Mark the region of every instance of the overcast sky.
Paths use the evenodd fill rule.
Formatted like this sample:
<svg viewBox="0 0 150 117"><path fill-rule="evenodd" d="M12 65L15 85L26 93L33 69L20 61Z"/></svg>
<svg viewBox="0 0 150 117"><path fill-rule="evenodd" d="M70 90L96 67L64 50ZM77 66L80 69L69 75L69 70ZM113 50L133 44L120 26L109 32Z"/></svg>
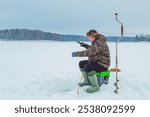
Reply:
<svg viewBox="0 0 150 117"><path fill-rule="evenodd" d="M86 32L91 29L96 29L101 33L105 35L120 35L120 26L115 20L115 15L116 11L119 15L119 19L124 23L125 32L125 36L134 36L140 33L146 34L150 34L150 0L0 0L0 29L20 28L39 29L43 31L53 32L57 33L66 34L76 34L85 35Z"/></svg>

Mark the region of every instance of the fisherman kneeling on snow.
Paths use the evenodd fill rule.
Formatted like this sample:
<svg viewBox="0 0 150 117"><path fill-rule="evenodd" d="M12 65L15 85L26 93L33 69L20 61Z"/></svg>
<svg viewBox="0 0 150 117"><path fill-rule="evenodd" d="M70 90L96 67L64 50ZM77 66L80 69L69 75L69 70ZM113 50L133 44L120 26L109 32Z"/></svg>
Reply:
<svg viewBox="0 0 150 117"><path fill-rule="evenodd" d="M98 82L96 72L98 72L107 71L110 65L110 54L108 46L106 42L106 38L102 35L100 34L95 30L89 30L91 31L87 32L87 36L89 40L91 43L91 45L86 44L82 42L80 42L80 44L81 46L86 48L86 50L82 51L73 52L72 55L72 57L88 57L88 60L84 60L79 62L79 67L81 72L82 72L84 79L85 80L81 83L79 83L79 86L85 86L89 85L90 87L86 89L87 94L88 93L92 93L98 91L99 91L100 88Z"/></svg>

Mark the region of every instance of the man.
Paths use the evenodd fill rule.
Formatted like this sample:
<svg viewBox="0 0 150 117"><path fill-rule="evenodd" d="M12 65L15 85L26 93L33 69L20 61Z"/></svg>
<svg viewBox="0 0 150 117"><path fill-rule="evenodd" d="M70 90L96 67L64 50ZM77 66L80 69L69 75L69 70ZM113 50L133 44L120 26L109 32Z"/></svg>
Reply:
<svg viewBox="0 0 150 117"><path fill-rule="evenodd" d="M91 46L87 44L83 43L81 43L79 44L87 49L83 51L72 52L72 57L88 57L88 60L84 60L79 62L79 66L80 70L82 73L84 77L84 81L81 83L79 83L79 87L80 86L90 85L90 87L86 89L87 94L88 93L92 93L100 90L97 78L96 73L97 72L107 71L110 65L110 54L108 46L106 42L106 38L102 35L97 32L97 31L92 29L88 33L87 31L87 36L90 42L91 42Z"/></svg>

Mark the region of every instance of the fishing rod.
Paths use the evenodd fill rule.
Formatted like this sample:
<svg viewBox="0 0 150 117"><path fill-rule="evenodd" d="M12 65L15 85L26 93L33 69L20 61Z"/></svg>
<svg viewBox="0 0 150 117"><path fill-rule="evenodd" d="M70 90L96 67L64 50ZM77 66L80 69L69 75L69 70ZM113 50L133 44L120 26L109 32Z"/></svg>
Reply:
<svg viewBox="0 0 150 117"><path fill-rule="evenodd" d="M74 39L75 41L81 45L82 42L81 42L76 39Z"/></svg>

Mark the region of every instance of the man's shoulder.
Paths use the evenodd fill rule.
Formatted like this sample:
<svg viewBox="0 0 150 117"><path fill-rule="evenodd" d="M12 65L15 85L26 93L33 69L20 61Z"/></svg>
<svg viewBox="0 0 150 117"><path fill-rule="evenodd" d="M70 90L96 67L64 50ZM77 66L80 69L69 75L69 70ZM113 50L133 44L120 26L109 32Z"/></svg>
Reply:
<svg viewBox="0 0 150 117"><path fill-rule="evenodd" d="M97 43L106 43L106 37L105 36L101 36L94 41Z"/></svg>
<svg viewBox="0 0 150 117"><path fill-rule="evenodd" d="M106 37L104 35L100 35L99 38L104 41L106 41Z"/></svg>

